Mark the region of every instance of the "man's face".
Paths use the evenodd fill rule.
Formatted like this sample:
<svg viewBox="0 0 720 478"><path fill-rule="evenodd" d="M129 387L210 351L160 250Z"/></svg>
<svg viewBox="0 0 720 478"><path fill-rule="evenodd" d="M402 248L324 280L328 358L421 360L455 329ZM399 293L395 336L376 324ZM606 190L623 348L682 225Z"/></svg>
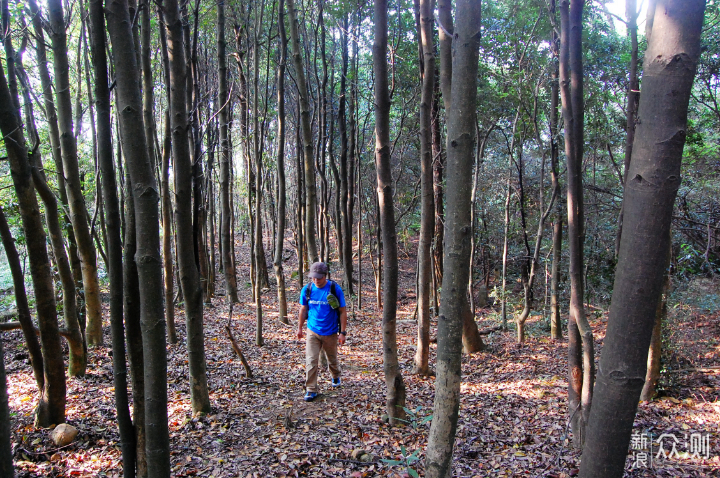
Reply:
<svg viewBox="0 0 720 478"><path fill-rule="evenodd" d="M322 276L324 277L318 278L313 277L312 280L314 284L317 288L321 288L325 286L327 282L327 280L325 276Z"/></svg>

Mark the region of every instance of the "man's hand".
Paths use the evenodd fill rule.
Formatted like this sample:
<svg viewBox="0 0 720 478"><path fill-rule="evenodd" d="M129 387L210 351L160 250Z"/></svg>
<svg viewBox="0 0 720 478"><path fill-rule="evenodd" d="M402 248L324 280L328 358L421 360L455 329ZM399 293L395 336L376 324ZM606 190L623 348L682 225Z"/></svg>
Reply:
<svg viewBox="0 0 720 478"><path fill-rule="evenodd" d="M338 334L338 344L340 345L344 345L346 341L346 336L342 334Z"/></svg>
<svg viewBox="0 0 720 478"><path fill-rule="evenodd" d="M304 330L301 328L299 328L297 333L297 337L298 339L302 339L304 336Z"/></svg>

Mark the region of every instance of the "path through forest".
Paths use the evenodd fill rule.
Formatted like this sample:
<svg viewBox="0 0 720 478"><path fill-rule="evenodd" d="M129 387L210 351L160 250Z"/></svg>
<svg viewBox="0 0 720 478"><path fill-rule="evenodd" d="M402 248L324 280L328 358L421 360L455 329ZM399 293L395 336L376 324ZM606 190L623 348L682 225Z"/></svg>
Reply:
<svg viewBox="0 0 720 478"><path fill-rule="evenodd" d="M251 302L247 266L238 269L241 304L235 307L232 328L256 376L249 381L224 332L228 311L221 296L205 312L209 387L213 414L192 418L190 410L185 342L169 347L169 415L173 476L236 477L325 476L403 476L403 466L387 464L380 459L401 459L402 450L423 456L429 423L419 424L432 410L433 380L412 376L416 324L411 320L414 307L415 256L401 254L398 324L399 355L408 391L408 407L417 423L391 429L383 422L384 404L380 317L369 294L373 289L369 264L364 264L364 309L349 313L348 342L341 350L343 386L332 391L327 372L321 372L321 396L313 403L303 403L304 341L296 340L294 327L276 321L275 292L265 292L265 347L254 346L254 306ZM576 475L579 454L568 447L565 342L550 342L538 315L528 322L529 339L521 348L514 343L514 332L487 335L488 351L463 358L462 402L455 453L455 477L517 476L564 477ZM720 312L710 299L718 284L697 281L676 294L684 301L672 305L667 333L671 346L659 400L641 404L635 427L636 432L671 433L680 438L679 452L688 435L711 433L710 459L678 458L628 472L628 476L719 476L720 396L719 346ZM34 429L32 421L35 387L20 330L5 334L5 357L8 374L14 450L18 477L121 476L118 437L114 416L111 352L106 346L90 350L87 377L68 380L68 422L81 430L76 442L57 450L49 439L50 430ZM601 350L607 314L592 308L597 350ZM299 290L297 280L289 280L288 298L295 304ZM488 308L479 320L480 328L495 326ZM178 337L184 337L184 315L178 308ZM366 450L372 461L362 461L356 450ZM421 461L412 466L422 474ZM293 325L298 306L292 305ZM429 360L434 364L435 343Z"/></svg>

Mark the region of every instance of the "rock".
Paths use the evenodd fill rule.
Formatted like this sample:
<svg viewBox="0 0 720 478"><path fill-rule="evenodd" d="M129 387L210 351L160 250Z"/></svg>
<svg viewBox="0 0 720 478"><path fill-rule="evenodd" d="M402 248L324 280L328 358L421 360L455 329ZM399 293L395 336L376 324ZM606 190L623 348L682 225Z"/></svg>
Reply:
<svg viewBox="0 0 720 478"><path fill-rule="evenodd" d="M78 434L78 429L70 425L64 423L55 427L50 436L51 439L56 446L61 447L68 445L74 441Z"/></svg>
<svg viewBox="0 0 720 478"><path fill-rule="evenodd" d="M485 308L488 304L488 293L487 289L485 285L483 285L479 287L476 304L476 307L481 308Z"/></svg>
<svg viewBox="0 0 720 478"><path fill-rule="evenodd" d="M356 449L351 452L351 458L355 460L357 460L361 458L362 456L367 454L367 452L365 450L361 449Z"/></svg>
<svg viewBox="0 0 720 478"><path fill-rule="evenodd" d="M365 454L360 457L360 461L365 462L372 462L373 460L373 456L369 454Z"/></svg>

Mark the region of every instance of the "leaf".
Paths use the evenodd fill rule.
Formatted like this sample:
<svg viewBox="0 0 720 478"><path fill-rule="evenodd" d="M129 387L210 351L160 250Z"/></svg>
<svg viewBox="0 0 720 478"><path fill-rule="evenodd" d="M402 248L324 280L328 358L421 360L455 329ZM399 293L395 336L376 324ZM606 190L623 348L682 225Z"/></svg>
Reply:
<svg viewBox="0 0 720 478"><path fill-rule="evenodd" d="M408 468L407 471L411 476L415 478L419 478L419 476L420 476L418 472L412 468Z"/></svg>
<svg viewBox="0 0 720 478"><path fill-rule="evenodd" d="M395 466L403 463L403 461L401 460L395 460L385 459L381 459L382 462L386 463L391 466Z"/></svg>

